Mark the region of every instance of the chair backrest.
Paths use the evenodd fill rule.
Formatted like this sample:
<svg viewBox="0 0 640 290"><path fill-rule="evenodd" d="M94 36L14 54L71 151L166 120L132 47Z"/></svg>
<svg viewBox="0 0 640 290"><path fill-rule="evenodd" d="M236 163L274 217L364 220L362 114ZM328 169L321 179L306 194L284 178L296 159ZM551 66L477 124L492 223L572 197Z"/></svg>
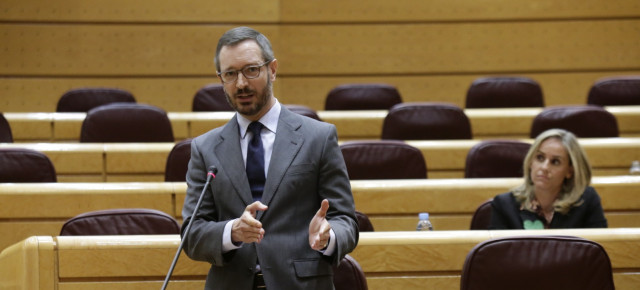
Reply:
<svg viewBox="0 0 640 290"><path fill-rule="evenodd" d="M523 177L523 164L527 153L531 146L531 144L522 141L514 140L484 140L471 147L466 157L465 174L464 178L489 178L512 177Z"/></svg>
<svg viewBox="0 0 640 290"><path fill-rule="evenodd" d="M334 272L333 281L335 290L367 290L368 286L364 272L361 267L354 258L349 255L345 255L345 257L341 261L338 266L333 267Z"/></svg>
<svg viewBox="0 0 640 290"><path fill-rule="evenodd" d="M44 153L30 149L24 148L0 148L0 182L14 182L19 183L42 182L57 182L56 172L53 164L49 158Z"/></svg>
<svg viewBox="0 0 640 290"><path fill-rule="evenodd" d="M492 199L489 199L478 206L472 217L470 226L470 230L488 230L490 225L492 209L492 204L491 206Z"/></svg>
<svg viewBox="0 0 640 290"><path fill-rule="evenodd" d="M13 141L12 131L8 122L2 113L0 113L0 143L12 143Z"/></svg>
<svg viewBox="0 0 640 290"><path fill-rule="evenodd" d="M598 79L592 86L588 94L587 103L590 104L604 106L640 105L640 75L628 76L610 77Z"/></svg>
<svg viewBox="0 0 640 290"><path fill-rule="evenodd" d="M285 104L284 106L293 112L310 118L315 119L319 121L322 121L315 111L315 110L303 105Z"/></svg>
<svg viewBox="0 0 640 290"><path fill-rule="evenodd" d="M147 235L170 234L180 234L180 227L175 219L171 216L161 211L152 209L138 208L132 208L130 209L111 209L94 211L81 214L74 217L66 221L62 227L60 234L61 236L80 235Z"/></svg>
<svg viewBox="0 0 640 290"><path fill-rule="evenodd" d="M193 98L192 109L194 112L211 111L235 111L228 102L225 94L223 88L222 84L213 83L215 84L209 84L203 87L197 91Z"/></svg>
<svg viewBox="0 0 640 290"><path fill-rule="evenodd" d="M325 110L387 110L398 103L402 103L402 99L399 92L396 87L386 84L345 84L333 88L328 94L325 101Z"/></svg>
<svg viewBox="0 0 640 290"><path fill-rule="evenodd" d="M341 144L340 146L350 179L352 180L363 179L422 179L427 178L427 172L426 163L420 150L404 142L395 140L374 140L368 141L365 140L361 141L348 141Z"/></svg>
<svg viewBox="0 0 640 290"><path fill-rule="evenodd" d="M564 129L571 132L579 138L598 138L619 137L619 132L616 117L611 113L602 107L593 105L577 105L573 106L561 106L547 107L534 118L530 134L530 138L535 138L541 133L549 129L554 128Z"/></svg>
<svg viewBox="0 0 640 290"><path fill-rule="evenodd" d="M89 111L82 124L80 142L174 142L174 138L171 123L165 111L159 108L148 105L132 103L115 103L98 107Z"/></svg>
<svg viewBox="0 0 640 290"><path fill-rule="evenodd" d="M165 182L182 182L186 181L186 174L188 170L188 164L190 160L191 152L191 143L192 139L189 138L176 143L170 152L167 158L165 170Z"/></svg>
<svg viewBox="0 0 640 290"><path fill-rule="evenodd" d="M614 289L611 263L607 253L602 246L595 242L576 237L562 236L528 236L524 237L512 237L491 239L478 244L469 252L464 263L461 278L461 290L504 289L596 289L601 290Z"/></svg>
<svg viewBox="0 0 640 290"><path fill-rule="evenodd" d="M373 232L374 228L368 216L362 212L356 210L355 213L358 222L359 232Z"/></svg>
<svg viewBox="0 0 640 290"><path fill-rule="evenodd" d="M412 140L437 140L460 139L472 139L472 133L470 121L461 108L452 104L423 102L425 103L404 103L393 106L389 111L383 122L382 134L381 139Z"/></svg>
<svg viewBox="0 0 640 290"><path fill-rule="evenodd" d="M63 94L58 101L56 112L87 112L93 108L112 103L117 103L121 102L132 103L136 102L135 97L128 91L116 88L76 88L68 91Z"/></svg>
<svg viewBox="0 0 640 290"><path fill-rule="evenodd" d="M544 107L544 101L542 89L538 82L530 78L522 77L485 77L474 80L467 91L466 100L466 108L499 108L522 107Z"/></svg>

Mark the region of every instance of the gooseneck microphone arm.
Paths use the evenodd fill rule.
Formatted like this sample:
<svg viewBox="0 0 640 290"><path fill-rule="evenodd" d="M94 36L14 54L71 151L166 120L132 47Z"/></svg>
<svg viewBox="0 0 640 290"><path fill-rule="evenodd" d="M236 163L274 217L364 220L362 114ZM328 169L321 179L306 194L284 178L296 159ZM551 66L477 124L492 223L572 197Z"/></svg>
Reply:
<svg viewBox="0 0 640 290"><path fill-rule="evenodd" d="M189 222L185 230L179 246L173 260L169 270L165 278L163 285L161 289L163 290L167 288L168 283L176 264L184 245L185 239L189 232L203 199L205 193L212 179L214 179L218 169L214 166L209 166L207 174L207 178L202 191L195 207L194 211L188 221Z"/></svg>

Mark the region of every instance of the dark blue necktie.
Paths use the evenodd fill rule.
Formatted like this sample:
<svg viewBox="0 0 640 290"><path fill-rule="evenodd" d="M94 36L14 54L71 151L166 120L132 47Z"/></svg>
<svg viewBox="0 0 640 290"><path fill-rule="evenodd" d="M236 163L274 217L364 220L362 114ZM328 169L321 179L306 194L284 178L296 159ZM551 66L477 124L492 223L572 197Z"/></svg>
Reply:
<svg viewBox="0 0 640 290"><path fill-rule="evenodd" d="M254 201L257 201L261 199L265 183L264 154L264 150L261 138L261 130L264 126L259 122L255 121L248 126L248 130L253 133L253 137L248 144L247 149L246 172Z"/></svg>

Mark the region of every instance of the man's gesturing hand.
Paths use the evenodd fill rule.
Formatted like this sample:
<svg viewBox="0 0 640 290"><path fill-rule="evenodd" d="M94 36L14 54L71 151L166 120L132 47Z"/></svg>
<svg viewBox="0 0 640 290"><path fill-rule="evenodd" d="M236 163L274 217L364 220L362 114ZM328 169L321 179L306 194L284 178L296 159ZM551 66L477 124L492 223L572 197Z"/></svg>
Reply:
<svg viewBox="0 0 640 290"><path fill-rule="evenodd" d="M265 231L262 227L262 223L255 218L258 211L265 211L268 207L259 201L257 201L247 206L241 217L237 219L233 222L231 233L231 238L234 243L242 242L245 243L259 242L263 239Z"/></svg>
<svg viewBox="0 0 640 290"><path fill-rule="evenodd" d="M311 221L309 227L309 245L315 250L321 250L325 248L328 244L330 236L331 227L329 223L326 218L326 214L329 207L329 203L327 199L324 199L321 204L321 208L317 212Z"/></svg>

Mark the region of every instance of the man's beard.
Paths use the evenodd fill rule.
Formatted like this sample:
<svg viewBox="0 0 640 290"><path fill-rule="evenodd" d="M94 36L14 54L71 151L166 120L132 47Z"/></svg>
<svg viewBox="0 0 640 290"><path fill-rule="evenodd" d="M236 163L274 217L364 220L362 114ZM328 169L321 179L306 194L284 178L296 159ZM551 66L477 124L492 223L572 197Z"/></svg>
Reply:
<svg viewBox="0 0 640 290"><path fill-rule="evenodd" d="M267 83L263 91L262 95L258 96L257 101L254 106L248 107L244 107L240 108L237 104L233 102L231 96L224 90L225 95L227 101L232 108L240 114L248 116L252 116L258 114L264 107L268 102L269 99L272 94L272 83L269 77ZM236 94L246 94L250 93L256 95L256 91L245 88L237 91Z"/></svg>

